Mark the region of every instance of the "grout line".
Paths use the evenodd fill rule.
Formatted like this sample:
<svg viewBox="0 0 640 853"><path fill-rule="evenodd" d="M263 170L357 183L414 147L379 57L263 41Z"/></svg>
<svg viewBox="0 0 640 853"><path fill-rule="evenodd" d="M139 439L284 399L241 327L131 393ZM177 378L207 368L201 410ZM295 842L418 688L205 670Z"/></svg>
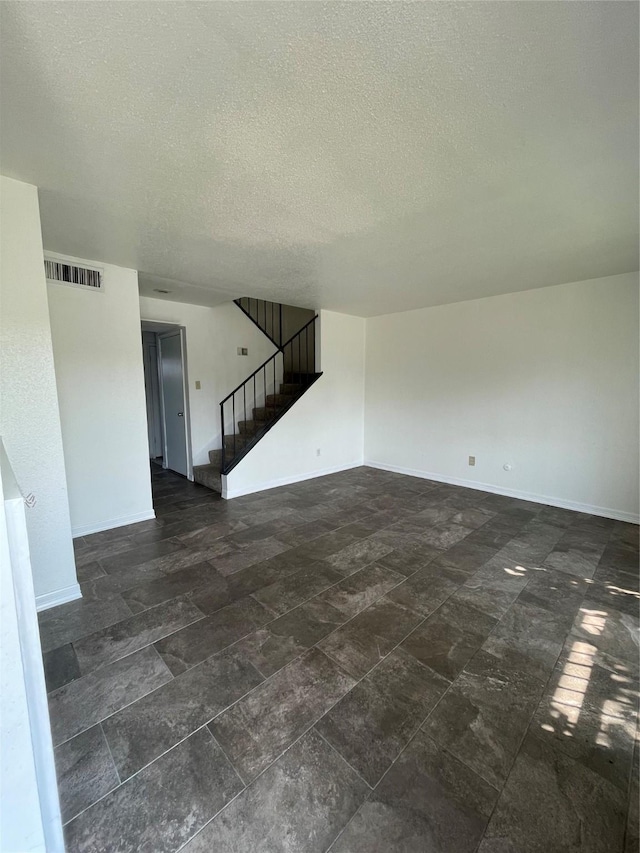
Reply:
<svg viewBox="0 0 640 853"><path fill-rule="evenodd" d="M218 716L223 713L238 702L239 702L255 690L259 689L258 688L272 677L283 669L284 669L284 666L287 666L297 660L303 655L311 649L317 647L319 643L323 640L328 636L329 636L336 631L339 630L354 619L364 611L361 610L352 617L339 625L332 631L320 640L315 644L307 649L304 650L301 654L297 656L282 667L278 670L277 670L262 682L250 691L249 691L237 700L222 711L217 715L216 716ZM394 760L388 769L383 775L377 784L379 785L382 780L386 775L386 774L393 765L395 762L404 751L412 740L413 740L424 724L430 715L435 709L439 704L439 703L444 696L448 692L449 688L449 686L443 695L438 701L430 713L417 728L416 730L406 745ZM369 563L349 575L348 575L343 578L342 578L334 584L314 596L312 596L299 604L295 607L288 611L285 613L289 613L298 608L302 606L309 601L318 596L321 595L329 589L339 584L344 580L357 574L364 569L371 565L373 563ZM264 771L265 773L267 769L275 763L291 748L306 734L307 734L309 730L315 726L319 720L317 720L309 727L297 738L272 762L259 774L255 778L250 784L251 784L255 781L261 776ZM416 573L418 571L420 571L421 567L412 572L410 575L406 576L407 577L399 575L400 574L393 572L398 575L399 578L398 584L397 584L384 592L384 593L372 602L371 602L366 606L369 607L381 599L379 598L382 598L389 593L393 589L397 586L401 585L403 583ZM150 766L150 764L154 763L159 758L167 752L174 748L180 743L181 743L201 728L204 726L200 726L196 729L176 744L175 744L168 750L167 750L159 756L153 759L153 761L146 765L144 766L146 767ZM374 671L382 662L388 655L385 655L384 657L380 659L376 665L366 673L357 681L356 682L351 689L352 690L366 677ZM223 649L218 650L215 654L209 657L214 657L215 655L220 653L226 649L232 648L234 646L238 643L240 642L256 630L260 630L258 629L254 629L248 634L244 636L246 637L241 638ZM426 620L432 616L434 612L437 612L435 610L427 616L423 618L407 635L408 636L414 631L418 629ZM324 716L331 711L334 706L344 698L344 695L348 695L350 691L346 691L348 692L339 698L331 707L321 716ZM391 650L388 654L390 654L397 649L402 642L406 639L406 637L402 637L404 638L395 646ZM343 761L349 765L347 766L351 766L337 750L330 744L329 745L335 751L339 754ZM138 771L130 777L128 778L131 779L135 777L135 776L145 768L143 767ZM270 622L265 624L267 625L286 614L281 614L278 616L276 616L276 618ZM520 593L529 585L527 584L526 584L516 597L516 600ZM211 737L213 737L215 742L217 743L217 741L213 735L210 730L208 730ZM202 831L202 829L211 821L208 821L206 825L205 823L198 831L198 832ZM204 663L204 660L208 660L210 658L207 658L195 665L196 666L200 664L200 663ZM227 807L230 803L227 803L220 811ZM230 761L231 765L234 769L235 771L235 765L234 767L233 762ZM318 731L318 735L323 738L326 742L326 740ZM220 612L218 611L223 609L224 608L219 608L219 610L213 612L215 613ZM454 594L454 592L457 590L453 590L449 597ZM355 522L349 522L346 524L358 523L357 521ZM225 753L222 749L224 755L225 755L229 761L228 756L226 756L226 752ZM237 796L239 796L243 791L239 791ZM333 840L331 847L334 844L336 839ZM391 522L391 524L386 526L391 526L391 525L396 522ZM553 669L549 677L550 679L553 672ZM523 737L527 735L526 734L528 730L528 727L526 732L525 730L525 734ZM194 622L189 624L196 624L197 620ZM259 672L258 668L254 666L254 668ZM214 815L210 820L214 819L216 815ZM440 603L439 608L444 602L444 601ZM342 667L339 663L338 665L342 670ZM207 727L207 722L203 725ZM532 711L532 718L535 711L535 709L533 713ZM356 540L356 542L360 541L364 541L362 540ZM504 617L504 613L503 615L499 621ZM363 539L369 538L367 537L363 537ZM287 550L293 550L293 548L291 548ZM178 630L179 631L183 629L182 628L176 630ZM249 786L245 786L244 790ZM340 836L340 832L336 838ZM363 522L363 519L358 520ZM472 575L467 576L471 578ZM193 670L194 667L189 668ZM139 699L145 697L138 697ZM320 519L313 519L316 520L322 520ZM184 595L188 594L189 593L184 593ZM155 691L150 691L150 693L154 692ZM380 513L383 510L379 510ZM459 585L458 587L455 589L459 589ZM331 657L328 654L327 657ZM261 672L260 675L264 675ZM138 699L134 700L138 702ZM360 776L360 773L356 775ZM359 810L359 808L356 812L356 814ZM548 683L549 678L546 682ZM372 787L370 786L369 786L367 782L368 787ZM170 635L172 634L168 635L166 636L172 636ZM537 709L538 705L537 707L536 705L536 711ZM354 772L358 773L356 772L354 768ZM324 535L328 535L326 534L321 534ZM135 615L139 615L137 614L132 614ZM210 615L214 615L212 614L207 614ZM182 626L185 627L189 627L187 626ZM128 703L131 704L135 704L133 703ZM344 525L342 526L346 526L348 525ZM339 529L341 528L337 528L335 529ZM286 544L288 543L284 543L282 544ZM258 565L260 561L258 561ZM236 602L232 602L232 604L234 603ZM368 608L364 608L362 609L366 609ZM266 626L262 626L260 627L264 627ZM177 632L173 632L171 633L175 633ZM144 695L148 695L150 694L146 694ZM125 706L123 707L127 707L129 706ZM117 713L119 712L115 712L113 713ZM112 716L114 715L110 715L108 716ZM113 757L112 755L112 759L113 761ZM116 771L117 773L117 769L116 767ZM240 777L241 779L242 781L242 777ZM99 799L98 801L95 802L99 802ZM232 802L233 800L229 801ZM219 814L220 812L216 813ZM344 831L343 829L341 832ZM211 719L215 719L215 717L214 718ZM88 807L91 808L91 806ZM334 531L329 531L332 532ZM316 537L319 538L321 537ZM459 543L454 543L457 544ZM445 553L447 552L442 552ZM374 562L376 561L371 561ZM256 564L251 564L254 565ZM394 570L389 570L392 571ZM514 602L515 604L515 599ZM230 605L225 605L228 606ZM438 609L437 607L436 610ZM147 611L142 611L145 612ZM116 624L118 623L113 623ZM111 626L106 626L109 627ZM155 688L158 689L160 688ZM110 753L111 755L111 750ZM236 772L237 774L237 769ZM476 771L471 771L474 772ZM114 790L116 789L111 789Z"/></svg>
<svg viewBox="0 0 640 853"><path fill-rule="evenodd" d="M317 728L317 724L327 715L325 714L316 722L310 731L315 732L327 745L340 759L345 764L356 774L367 787L367 793L373 789L373 787L362 775L322 733Z"/></svg>
<svg viewBox="0 0 640 853"><path fill-rule="evenodd" d="M247 783L242 775L220 742L215 736L209 727L208 723L198 729L199 730L206 729L210 737L214 743L219 749L239 779L242 785L242 789L237 793L239 794L247 788ZM183 740L189 739L187 737ZM191 735L187 736L191 738Z"/></svg>

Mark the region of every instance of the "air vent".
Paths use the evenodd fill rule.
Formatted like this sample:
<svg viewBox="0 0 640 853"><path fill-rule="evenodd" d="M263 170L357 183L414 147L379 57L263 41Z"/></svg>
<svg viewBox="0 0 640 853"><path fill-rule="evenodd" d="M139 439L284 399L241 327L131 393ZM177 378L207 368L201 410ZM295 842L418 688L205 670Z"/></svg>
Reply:
<svg viewBox="0 0 640 853"><path fill-rule="evenodd" d="M96 292L103 290L102 269L78 265L62 260L57 260L45 257L44 263L47 282L81 288Z"/></svg>

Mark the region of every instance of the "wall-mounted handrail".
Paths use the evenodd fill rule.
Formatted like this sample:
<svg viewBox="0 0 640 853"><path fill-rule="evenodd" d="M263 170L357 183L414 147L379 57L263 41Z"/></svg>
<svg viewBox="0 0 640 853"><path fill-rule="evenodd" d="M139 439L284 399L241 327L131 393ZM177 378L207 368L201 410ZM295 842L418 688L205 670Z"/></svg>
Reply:
<svg viewBox="0 0 640 853"><path fill-rule="evenodd" d="M250 297L242 297L233 301L253 323L279 348L283 347L282 340L283 315L282 308L282 304ZM267 317L270 317L270 327L267 321ZM277 336L276 333L276 319L277 321Z"/></svg>
<svg viewBox="0 0 640 853"><path fill-rule="evenodd" d="M264 362L220 402L222 445L221 474L227 474L320 376L316 371L315 326L318 316L316 315L279 347L277 351ZM228 441L231 436L225 426L229 421L233 424L232 442ZM294 388L278 389L278 380Z"/></svg>
<svg viewBox="0 0 640 853"><path fill-rule="evenodd" d="M238 391L267 365L272 360L277 357L278 352L276 352L266 360L251 374L221 401L221 406L225 403ZM287 346L306 329L318 319L318 315L316 315L280 347L279 352L281 352ZM315 365L315 356L314 358L314 367Z"/></svg>

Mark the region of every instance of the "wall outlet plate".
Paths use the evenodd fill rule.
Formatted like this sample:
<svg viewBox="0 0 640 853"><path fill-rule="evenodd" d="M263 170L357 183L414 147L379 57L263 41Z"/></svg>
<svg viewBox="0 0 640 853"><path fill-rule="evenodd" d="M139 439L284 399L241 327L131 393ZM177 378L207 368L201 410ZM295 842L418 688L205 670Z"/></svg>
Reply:
<svg viewBox="0 0 640 853"><path fill-rule="evenodd" d="M476 457L470 455L468 458L468 465L471 466L475 466L476 462Z"/></svg>
<svg viewBox="0 0 640 853"><path fill-rule="evenodd" d="M247 356L248 354L248 348L244 347L238 347L237 350L237 354L240 356Z"/></svg>

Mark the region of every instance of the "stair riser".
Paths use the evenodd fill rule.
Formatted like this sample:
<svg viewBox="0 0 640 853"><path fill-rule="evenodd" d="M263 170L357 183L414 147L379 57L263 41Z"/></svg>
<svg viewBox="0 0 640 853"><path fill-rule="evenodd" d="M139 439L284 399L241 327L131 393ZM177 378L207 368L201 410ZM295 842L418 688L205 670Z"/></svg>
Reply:
<svg viewBox="0 0 640 853"><path fill-rule="evenodd" d="M314 376L314 374L295 373L285 372L283 376L283 382L286 384L293 384L298 386L302 385L303 386L310 384Z"/></svg>
<svg viewBox="0 0 640 853"><path fill-rule="evenodd" d="M244 421L240 420L242 421L238 421L238 427L239 433L245 435L249 436L253 436L262 425L256 422L251 420Z"/></svg>
<svg viewBox="0 0 640 853"><path fill-rule="evenodd" d="M288 405L294 398L294 394L268 394L265 399L265 404L268 406L275 406L279 407Z"/></svg>
<svg viewBox="0 0 640 853"><path fill-rule="evenodd" d="M271 406L266 407L253 408L253 420L258 421L263 423L273 418L281 407Z"/></svg>

